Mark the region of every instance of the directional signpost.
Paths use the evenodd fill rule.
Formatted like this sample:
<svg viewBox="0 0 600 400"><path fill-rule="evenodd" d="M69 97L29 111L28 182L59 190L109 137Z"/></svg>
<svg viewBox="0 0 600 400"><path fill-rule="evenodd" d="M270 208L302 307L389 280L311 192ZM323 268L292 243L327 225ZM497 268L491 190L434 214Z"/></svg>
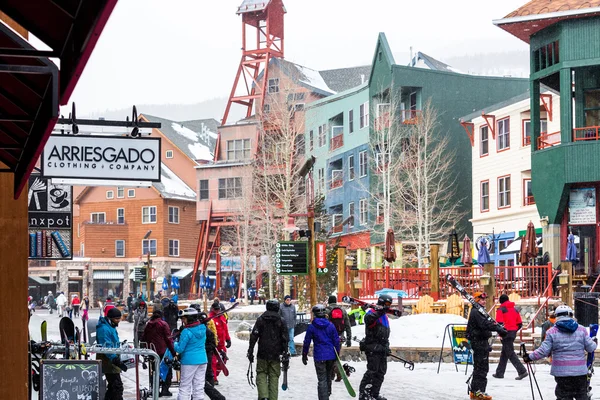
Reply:
<svg viewBox="0 0 600 400"><path fill-rule="evenodd" d="M135 272L134 276L135 278L134 280L139 282L140 281L145 281L146 279L146 268L135 268Z"/></svg>
<svg viewBox="0 0 600 400"><path fill-rule="evenodd" d="M308 242L304 241L283 241L276 244L276 273L283 275L306 275L308 272Z"/></svg>

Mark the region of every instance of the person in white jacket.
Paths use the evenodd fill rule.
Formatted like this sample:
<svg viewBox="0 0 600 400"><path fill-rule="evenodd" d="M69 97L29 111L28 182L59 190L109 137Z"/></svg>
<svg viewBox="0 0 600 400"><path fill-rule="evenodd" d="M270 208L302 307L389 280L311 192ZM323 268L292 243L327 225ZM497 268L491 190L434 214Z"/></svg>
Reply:
<svg viewBox="0 0 600 400"><path fill-rule="evenodd" d="M57 296L56 300L57 308L57 313L60 318L64 317L65 307L67 304L67 300L63 292L62 292Z"/></svg>

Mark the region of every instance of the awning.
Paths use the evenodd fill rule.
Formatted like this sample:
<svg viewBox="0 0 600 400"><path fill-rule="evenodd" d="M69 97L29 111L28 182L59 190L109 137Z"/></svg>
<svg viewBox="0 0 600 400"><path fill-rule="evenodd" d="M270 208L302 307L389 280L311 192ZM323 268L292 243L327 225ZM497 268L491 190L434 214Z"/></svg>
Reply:
<svg viewBox="0 0 600 400"><path fill-rule="evenodd" d="M96 280L123 280L124 278L124 271L110 270L101 270L97 271L93 271L93 279Z"/></svg>
<svg viewBox="0 0 600 400"><path fill-rule="evenodd" d="M52 282L40 277L34 276L29 276L29 279L33 281L39 285L52 285L56 283L54 282Z"/></svg>
<svg viewBox="0 0 600 400"><path fill-rule="evenodd" d="M182 279L186 277L192 273L193 269L189 268L190 269L186 268L185 269L181 269L173 273L172 276Z"/></svg>

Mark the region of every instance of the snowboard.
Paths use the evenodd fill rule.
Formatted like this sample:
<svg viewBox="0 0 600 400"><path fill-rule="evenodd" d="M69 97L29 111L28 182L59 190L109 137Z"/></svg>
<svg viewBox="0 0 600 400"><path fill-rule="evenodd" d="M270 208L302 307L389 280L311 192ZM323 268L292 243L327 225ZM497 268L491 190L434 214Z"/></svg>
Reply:
<svg viewBox="0 0 600 400"><path fill-rule="evenodd" d="M287 352L286 354L281 356L282 369L283 373L283 378L282 387L281 387L284 391L288 389L288 375L287 373L289 369L289 360L290 356Z"/></svg>
<svg viewBox="0 0 600 400"><path fill-rule="evenodd" d="M587 380L587 393L588 399L592 398L591 378L594 373L594 369L593 365L595 356L595 351L587 354L587 365L588 369ZM599 326L598 324L590 324L590 337L594 339L597 335Z"/></svg>
<svg viewBox="0 0 600 400"><path fill-rule="evenodd" d="M88 345L92 345L96 344L96 327L98 323L98 319L94 318L90 318L87 322L87 333Z"/></svg>
<svg viewBox="0 0 600 400"><path fill-rule="evenodd" d="M221 355L219 350L215 350L213 354L217 362L217 368L218 368L222 371L225 376L229 376L229 371Z"/></svg>
<svg viewBox="0 0 600 400"><path fill-rule="evenodd" d="M65 346L65 350L64 355L65 359L70 359L70 344L75 341L75 327L73 321L68 317L62 317L59 323L59 330L61 337L61 343Z"/></svg>
<svg viewBox="0 0 600 400"><path fill-rule="evenodd" d="M339 357L339 355L336 348L334 346L335 355L336 353L336 358L337 368L338 368L348 392L351 397L356 397L356 393L349 381L342 363Z"/></svg>
<svg viewBox="0 0 600 400"><path fill-rule="evenodd" d="M350 304L362 306L366 306L375 310L377 306L374 304L365 302L361 300L349 296L345 296L342 298L342 302ZM402 314L402 310L392 309L387 309L385 313L393 315L399 318Z"/></svg>
<svg viewBox="0 0 600 400"><path fill-rule="evenodd" d="M40 328L41 334L41 340L42 342L46 342L47 340L47 322L45 319L41 324Z"/></svg>

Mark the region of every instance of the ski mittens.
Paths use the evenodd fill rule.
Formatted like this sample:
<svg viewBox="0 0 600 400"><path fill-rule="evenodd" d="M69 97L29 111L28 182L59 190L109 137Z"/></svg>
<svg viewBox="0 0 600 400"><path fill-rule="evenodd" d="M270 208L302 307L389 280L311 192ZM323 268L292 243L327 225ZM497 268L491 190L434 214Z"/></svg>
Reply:
<svg viewBox="0 0 600 400"><path fill-rule="evenodd" d="M122 372L126 372L128 369L128 368L123 362L120 361L114 365L116 366L120 369L121 369Z"/></svg>
<svg viewBox="0 0 600 400"><path fill-rule="evenodd" d="M497 331L500 337L503 338L507 336L508 332L504 327L500 326L499 326Z"/></svg>
<svg viewBox="0 0 600 400"><path fill-rule="evenodd" d="M532 362L532 361L528 353L524 353L523 355L523 359L525 363L529 363Z"/></svg>
<svg viewBox="0 0 600 400"><path fill-rule="evenodd" d="M231 340L226 340L226 348L230 348L231 346Z"/></svg>
<svg viewBox="0 0 600 400"><path fill-rule="evenodd" d="M303 354L302 357L302 363L306 366L308 362L308 358L307 354Z"/></svg>

